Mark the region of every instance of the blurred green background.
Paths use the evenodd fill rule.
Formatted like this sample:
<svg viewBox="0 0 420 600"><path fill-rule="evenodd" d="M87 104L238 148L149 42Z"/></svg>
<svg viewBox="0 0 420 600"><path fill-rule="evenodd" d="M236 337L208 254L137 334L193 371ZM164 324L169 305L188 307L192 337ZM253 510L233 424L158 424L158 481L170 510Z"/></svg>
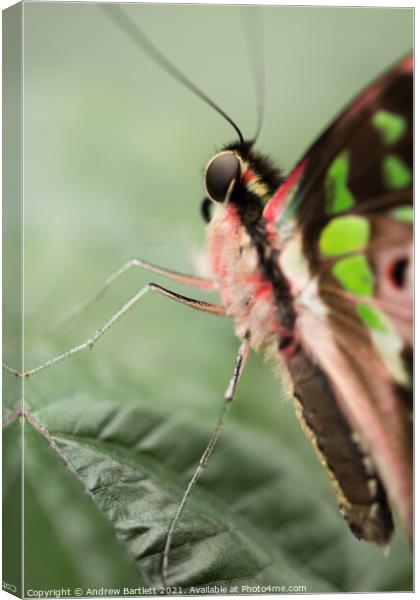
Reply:
<svg viewBox="0 0 420 600"><path fill-rule="evenodd" d="M220 117L145 57L96 4L30 3L24 6L25 47L24 80L25 323L26 369L84 340L145 282L164 280L138 271L131 272L104 299L71 324L43 339L45 327L85 297L93 287L129 258L137 256L169 268L190 272L202 267L204 227L199 212L202 195L202 170L214 151L236 137ZM353 96L412 47L413 12L400 9L246 7L241 10L251 24L258 10L263 16L266 81L266 112L258 149L269 155L287 172L318 134ZM87 407L101 398L123 393L169 415L191 415L213 426L238 346L231 322L204 315L151 295L101 340L94 352L79 355L27 382L26 399L31 409L41 411L73 393L82 394ZM279 446L282 464L295 465L282 484L311 492L313 504L326 508L345 542L330 548L324 562L324 575L348 566L345 577L333 582L340 590L411 589L410 553L399 536L386 560L378 549L354 541L342 522L326 478L279 387L261 357L252 357L240 384L237 401L224 434L227 439L235 426L250 432L248 452L266 461L251 432ZM69 538L59 510L76 483L49 449L36 441L28 465L27 522L25 528L27 582L38 585L85 584L93 577L95 585L137 579L121 546L112 547L111 530L97 536L100 517L93 505L72 513L75 533ZM175 64L234 118L248 137L254 134L256 116L252 71L239 7L223 6L126 5L124 10ZM221 446L215 459L236 468ZM168 284L170 288L189 294L183 286ZM243 491L238 483L238 503Z"/></svg>

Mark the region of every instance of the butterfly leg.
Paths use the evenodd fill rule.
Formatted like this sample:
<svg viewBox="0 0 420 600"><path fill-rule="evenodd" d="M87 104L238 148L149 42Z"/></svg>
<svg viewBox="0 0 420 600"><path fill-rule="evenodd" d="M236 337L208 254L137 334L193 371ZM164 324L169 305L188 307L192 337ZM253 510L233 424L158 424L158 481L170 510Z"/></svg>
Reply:
<svg viewBox="0 0 420 600"><path fill-rule="evenodd" d="M70 310L70 311L47 328L45 334L51 333L54 330L64 325L100 299L116 281L120 279L125 273L133 268L140 268L167 277L172 280L201 289L216 290L218 286L216 281L186 274L163 268L138 258L134 258L129 260L111 274L100 284L96 287L88 297Z"/></svg>
<svg viewBox="0 0 420 600"><path fill-rule="evenodd" d="M229 409L235 396L236 388L249 353L249 343L246 339L241 345L238 352L229 384L225 392L223 408L209 441L192 476L184 493L168 532L163 553L162 568L162 578L164 587L168 587L169 562L169 558L173 535L184 508L192 490L206 466L220 436Z"/></svg>
<svg viewBox="0 0 420 600"><path fill-rule="evenodd" d="M17 376L22 377L29 377L84 350L91 350L99 339L147 293L150 292L155 292L200 311L221 316L225 316L225 310L223 306L209 303L184 296L171 291L154 283L149 283L141 289L127 302L101 327L92 334L87 340L64 353L55 357L36 367L22 373L3 364L3 368Z"/></svg>

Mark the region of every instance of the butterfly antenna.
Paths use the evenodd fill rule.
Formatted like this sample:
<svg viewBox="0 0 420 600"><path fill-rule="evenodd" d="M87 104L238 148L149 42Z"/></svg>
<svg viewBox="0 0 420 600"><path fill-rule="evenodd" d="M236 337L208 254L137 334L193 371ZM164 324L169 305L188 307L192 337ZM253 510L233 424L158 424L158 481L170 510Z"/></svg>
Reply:
<svg viewBox="0 0 420 600"><path fill-rule="evenodd" d="M255 144L260 134L263 124L265 108L265 92L266 88L265 73L264 27L263 26L263 16L261 10L257 7L248 7L242 6L240 10L242 21L242 26L249 58L249 62L252 74L255 96L257 119L256 131L251 141L251 145Z"/></svg>
<svg viewBox="0 0 420 600"><path fill-rule="evenodd" d="M146 55L177 81L192 92L203 101L212 108L230 124L236 132L243 147L244 144L244 138L241 131L235 122L206 94L188 78L164 55L160 51L149 39L144 33L124 12L121 8L115 5L106 3L98 5L102 10L106 12L113 22L117 24Z"/></svg>

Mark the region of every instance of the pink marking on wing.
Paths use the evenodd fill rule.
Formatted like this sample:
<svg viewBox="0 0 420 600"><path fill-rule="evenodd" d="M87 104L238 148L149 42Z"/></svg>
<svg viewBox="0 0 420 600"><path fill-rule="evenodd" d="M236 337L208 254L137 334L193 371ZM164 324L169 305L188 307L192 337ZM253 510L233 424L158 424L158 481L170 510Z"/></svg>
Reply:
<svg viewBox="0 0 420 600"><path fill-rule="evenodd" d="M273 225L278 218L285 202L293 188L299 180L302 174L306 164L306 158L303 158L298 164L283 184L279 187L266 206L263 212L263 216L269 225Z"/></svg>
<svg viewBox="0 0 420 600"><path fill-rule="evenodd" d="M411 54L405 58L400 64L400 68L401 72L409 73L413 73L414 61L413 54Z"/></svg>
<svg viewBox="0 0 420 600"><path fill-rule="evenodd" d="M370 105L374 106L377 99L382 94L384 85L383 86L383 82L378 82L369 88L356 99L343 115L342 118L337 121L337 126L341 126L345 125L348 121L348 119L353 117L354 115L358 115L363 108Z"/></svg>
<svg viewBox="0 0 420 600"><path fill-rule="evenodd" d="M412 73L413 67L413 57L412 54L401 61L393 70L389 72L383 77L368 87L348 108L337 122L337 126L341 126L345 124L348 118L351 118L369 105L373 107L377 105L377 100L383 92L385 87L389 84L390 78L395 77L396 74L408 74Z"/></svg>

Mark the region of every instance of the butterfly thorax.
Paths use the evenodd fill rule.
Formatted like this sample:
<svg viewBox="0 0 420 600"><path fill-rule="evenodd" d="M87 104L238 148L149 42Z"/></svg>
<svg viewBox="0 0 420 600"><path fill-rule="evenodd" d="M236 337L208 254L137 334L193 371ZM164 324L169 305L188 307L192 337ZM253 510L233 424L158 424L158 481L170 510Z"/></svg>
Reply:
<svg viewBox="0 0 420 600"><path fill-rule="evenodd" d="M212 269L219 282L222 300L228 315L233 317L236 325L236 333L241 339L248 338L252 347L257 351L276 352L280 349L285 349L292 345L295 317L289 285L279 266L278 249L270 243L262 214L265 206L272 196L273 192L282 183L282 178L267 159L255 153L248 146L245 150L234 146L229 146L222 151L221 156L225 152L231 152L240 159L240 175L231 187L228 201L215 205L208 229L208 249Z"/></svg>

